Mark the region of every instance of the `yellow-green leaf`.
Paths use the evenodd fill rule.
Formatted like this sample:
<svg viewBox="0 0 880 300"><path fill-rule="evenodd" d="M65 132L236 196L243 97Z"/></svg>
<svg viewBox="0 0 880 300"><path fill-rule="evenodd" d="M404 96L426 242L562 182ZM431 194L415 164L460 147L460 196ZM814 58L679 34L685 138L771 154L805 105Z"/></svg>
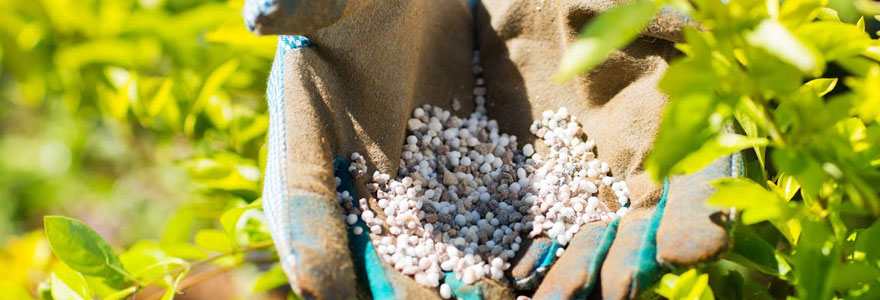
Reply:
<svg viewBox="0 0 880 300"><path fill-rule="evenodd" d="M812 89L820 96L823 96L833 90L838 82L838 78L819 78L817 79L813 79L803 85Z"/></svg>
<svg viewBox="0 0 880 300"><path fill-rule="evenodd" d="M119 258L106 241L92 229L78 220L60 216L45 216L44 221L44 227L51 247L56 256L63 261L71 268L85 275L101 277L113 281L119 281L132 278L124 269Z"/></svg>
<svg viewBox="0 0 880 300"><path fill-rule="evenodd" d="M809 74L814 74L821 71L820 60L811 49L806 46L800 41L786 28L774 20L769 19L765 19L750 33L746 35L746 39L751 45L762 49L782 60L796 67L803 72Z"/></svg>
<svg viewBox="0 0 880 300"><path fill-rule="evenodd" d="M562 58L557 72L554 76L554 81L560 82L570 79L579 74L586 72L603 61L615 50L625 46L637 38L642 30L651 20L657 8L657 4L653 1L637 1L632 3L614 7L595 18L586 26L579 39L568 48Z"/></svg>
<svg viewBox="0 0 880 300"><path fill-rule="evenodd" d="M91 296L86 282L83 276L79 273L72 270L65 266L59 266L51 273L51 291L52 295L55 300L90 300Z"/></svg>
<svg viewBox="0 0 880 300"><path fill-rule="evenodd" d="M229 237L225 232L214 229L204 229L196 233L195 240L195 244L200 247L217 252L228 252L232 250L233 246L232 242Z"/></svg>

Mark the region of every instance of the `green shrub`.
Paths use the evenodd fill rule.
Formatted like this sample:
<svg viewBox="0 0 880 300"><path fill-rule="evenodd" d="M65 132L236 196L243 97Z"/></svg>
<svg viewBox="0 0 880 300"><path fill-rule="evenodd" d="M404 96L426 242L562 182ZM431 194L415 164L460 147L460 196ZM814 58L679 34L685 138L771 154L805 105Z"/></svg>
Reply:
<svg viewBox="0 0 880 300"><path fill-rule="evenodd" d="M672 63L659 86L670 97L654 149L644 165L656 181L668 176L693 172L724 155L743 150L747 158L748 178L716 180L717 193L708 200L711 204L736 208L736 219L732 234L732 249L716 262L690 270L677 270L663 277L655 292L672 299L714 299L713 295L721 299L766 298L830 299L835 298L877 299L880 295L880 221L880 133L880 41L866 30L864 17L852 23L839 20L845 11L850 15L858 9L877 9L866 1L832 2L840 13L823 0L758 1L754 0L710 0L640 2L616 8L586 26L581 40L567 52L558 78L570 78L601 62L614 48L581 46L586 44L625 46L648 21L652 13L670 5L698 24L700 29L686 28L683 42L676 45L683 55ZM614 34L626 27L626 35ZM731 123L735 129L733 133L726 130Z"/></svg>

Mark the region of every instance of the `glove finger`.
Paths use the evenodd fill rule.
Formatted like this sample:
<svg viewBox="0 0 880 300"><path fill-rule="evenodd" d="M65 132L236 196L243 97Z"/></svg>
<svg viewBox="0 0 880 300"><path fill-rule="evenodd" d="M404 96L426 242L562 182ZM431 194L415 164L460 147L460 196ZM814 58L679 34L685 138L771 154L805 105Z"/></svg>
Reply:
<svg viewBox="0 0 880 300"><path fill-rule="evenodd" d="M653 214L647 211L630 212L626 218L622 218L616 236L602 265L600 278L602 299L620 299L633 298L640 292L648 287L654 280L657 273L655 234L651 229L653 221L660 217L652 217Z"/></svg>
<svg viewBox="0 0 880 300"><path fill-rule="evenodd" d="M610 223L596 222L584 225L570 242L564 253L550 270L545 278L546 284L540 285L533 298L538 299L584 299L590 294L596 282L600 267L615 236L619 219L616 219Z"/></svg>
<svg viewBox="0 0 880 300"><path fill-rule="evenodd" d="M718 159L700 171L686 176L678 176L670 179L667 207L665 211L657 233L658 260L664 263L681 266L694 264L715 257L728 247L728 238L729 214L716 208L710 207L706 201L716 190L710 183L719 178L741 176L743 168L741 155L736 154Z"/></svg>
<svg viewBox="0 0 880 300"><path fill-rule="evenodd" d="M482 279L470 285L465 284L461 280L457 278L453 272L447 272L445 277L444 282L449 285L453 296L460 299L467 300L496 299L514 299L515 297L509 288L501 283L490 279Z"/></svg>
<svg viewBox="0 0 880 300"><path fill-rule="evenodd" d="M341 18L346 7L346 1L342 0L309 1L299 0L287 1L277 0L246 0L243 12L244 21L248 29L260 35L274 34L279 35L287 35L311 33L319 29L330 25Z"/></svg>
<svg viewBox="0 0 880 300"><path fill-rule="evenodd" d="M542 280L547 271L557 258L555 254L557 250L561 247L556 241L546 237L539 237L528 241L524 241L523 246L528 248L517 257L516 261L511 269L511 274L513 278L513 284L515 289L523 291L531 291L536 289Z"/></svg>
<svg viewBox="0 0 880 300"><path fill-rule="evenodd" d="M295 292L305 298L351 299L355 297L355 276L342 215L334 187L332 158L330 146L321 140L325 134L314 106L293 102L285 103L284 75L283 58L287 52L302 45L300 40L289 38L279 40L279 49L272 69L267 96L269 105L270 121L268 149L263 194L263 203L269 226L283 267Z"/></svg>

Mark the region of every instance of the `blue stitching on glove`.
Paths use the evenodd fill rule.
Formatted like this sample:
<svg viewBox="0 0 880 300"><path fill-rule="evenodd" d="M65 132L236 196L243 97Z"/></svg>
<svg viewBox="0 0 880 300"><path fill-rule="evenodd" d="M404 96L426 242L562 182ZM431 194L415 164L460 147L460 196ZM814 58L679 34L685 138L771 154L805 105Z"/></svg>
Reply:
<svg viewBox="0 0 880 300"><path fill-rule="evenodd" d="M351 250L359 284L364 287L368 286L374 300L375 299L395 299L393 288L388 279L370 240L368 228L363 220L359 218L357 222L352 226L348 227L349 248ZM334 160L334 176L341 179L341 183L337 188L337 192L348 191L353 198L352 203L355 207L359 206L351 175L348 170L349 163L342 158L336 157ZM352 233L355 226L363 228L363 232L359 235Z"/></svg>
<svg viewBox="0 0 880 300"><path fill-rule="evenodd" d="M590 277L584 290L577 296L574 298L581 299L586 299L590 294L598 281L598 275L606 257L615 238L621 218L619 217L611 221L606 228L601 242L598 246L598 250L591 261L587 271Z"/></svg>
<svg viewBox="0 0 880 300"><path fill-rule="evenodd" d="M656 276L659 272L659 265L656 260L657 252L656 236L658 228L664 212L669 189L669 180L667 177L663 183L663 191L662 196L654 212L652 213L648 229L645 234L642 241L639 254L639 259L631 285L629 298L634 298L634 293L638 287L646 287Z"/></svg>
<svg viewBox="0 0 880 300"><path fill-rule="evenodd" d="M284 57L291 50L303 47L310 44L304 37L290 36L280 36L267 85L267 100L269 117L267 161L263 186L263 205L269 227L281 261L285 270L291 270L296 256L295 250L291 246L293 238L295 237L291 217L295 212L297 203L291 203L289 192L286 184L288 180L285 176L287 161L287 140L285 124L284 73ZM292 287L297 290L292 281Z"/></svg>
<svg viewBox="0 0 880 300"><path fill-rule="evenodd" d="M450 271L445 272L444 282L450 286L452 294L456 297L461 299L468 300L483 300L483 295L482 290L479 283L471 285L464 284L464 282L455 277L454 272Z"/></svg>

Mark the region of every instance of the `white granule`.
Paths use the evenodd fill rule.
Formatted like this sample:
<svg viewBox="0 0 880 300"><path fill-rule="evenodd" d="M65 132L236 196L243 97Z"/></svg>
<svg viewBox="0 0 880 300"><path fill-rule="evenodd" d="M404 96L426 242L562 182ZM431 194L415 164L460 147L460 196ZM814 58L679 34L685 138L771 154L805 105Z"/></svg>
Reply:
<svg viewBox="0 0 880 300"><path fill-rule="evenodd" d="M478 86L474 89L476 109L468 118L460 118L442 109L426 105L415 109L407 124L408 134L405 139L397 177L375 171L367 180L367 187L376 201L373 211L365 198L360 199L355 208L347 191L338 194L348 224L354 224L360 219L366 223L375 249L383 259L403 274L413 277L420 285L438 288L443 299L451 297L449 286L441 283L445 271L453 271L457 279L469 285L485 277L502 281L513 257L522 249L523 238L545 235L565 246L584 223L614 218L625 213L629 200L626 184L611 177L609 165L596 159L593 140L587 140L580 126L565 108L544 112L542 120L534 122L530 129L548 148L546 155L540 156L533 145L525 144L520 151L516 136L499 133L498 122L487 118L482 78L477 78ZM610 186L622 206L613 212L597 198L601 186ZM365 160L359 153L352 153L350 170L355 178L367 173ZM562 255L564 249L560 248L555 255ZM355 234L363 232L359 226Z"/></svg>

